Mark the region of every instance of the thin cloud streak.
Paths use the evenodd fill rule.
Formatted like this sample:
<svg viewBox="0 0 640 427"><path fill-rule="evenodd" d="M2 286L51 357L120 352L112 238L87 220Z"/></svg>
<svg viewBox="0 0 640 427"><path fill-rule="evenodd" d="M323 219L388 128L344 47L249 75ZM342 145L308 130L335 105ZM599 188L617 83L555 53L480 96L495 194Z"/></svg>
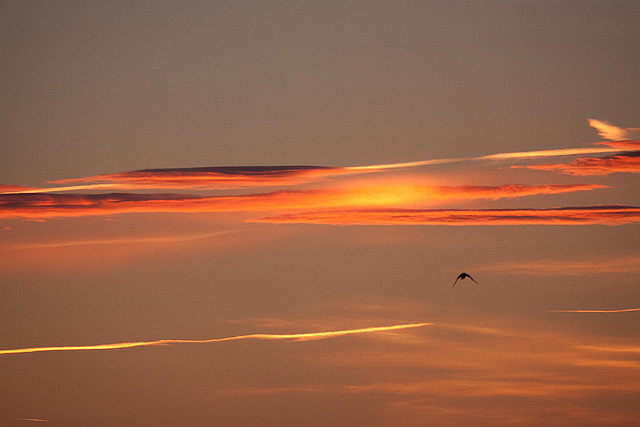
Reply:
<svg viewBox="0 0 640 427"><path fill-rule="evenodd" d="M22 217L27 218L72 217L142 212L249 212L312 208L318 209L331 208L386 206L409 206L434 200L449 199L490 199L511 198L541 194L555 194L579 191L588 191L607 187L593 184L551 184L536 186L515 185L493 186L434 186L412 185L374 185L351 188L297 191L281 191L246 195L203 197L173 194L141 194L125 193L78 195L40 194L24 194L0 195L0 218Z"/></svg>
<svg viewBox="0 0 640 427"><path fill-rule="evenodd" d="M255 334L241 335L229 337L199 340L166 339L162 340L118 343L81 346L65 346L24 348L18 349L0 350L0 355L5 354L18 354L39 352L60 351L108 350L113 349L123 349L146 346L154 346L176 344L200 344L252 339L263 340L278 340L299 341L316 340L348 335L381 332L421 327L430 325L433 323L413 323L411 324L405 324L386 326L323 332L288 334Z"/></svg>
<svg viewBox="0 0 640 427"><path fill-rule="evenodd" d="M610 310L594 309L571 310L571 309L554 310L550 310L547 312L564 313L618 313L633 312L640 311L640 308L632 308L628 309L614 309Z"/></svg>
<svg viewBox="0 0 640 427"><path fill-rule="evenodd" d="M9 245L5 247L0 247L0 250L6 249L10 250L21 249L36 249L55 248L81 246L106 245L140 244L159 243L174 243L210 239L219 236L238 233L244 230L224 230L212 232L177 236L148 237L132 238L89 240L63 241L57 242L35 243Z"/></svg>
<svg viewBox="0 0 640 427"><path fill-rule="evenodd" d="M611 345L606 346L590 345L581 345L576 348L582 349L601 352L616 353L640 353L640 346Z"/></svg>
<svg viewBox="0 0 640 427"><path fill-rule="evenodd" d="M278 224L292 223L338 225L442 225L459 226L482 225L589 225L593 224L612 225L619 225L640 222L640 207L618 206L592 206L590 207L575 207L544 209L461 210L428 210L406 209L362 210L321 211L288 214L251 220L249 222L258 222Z"/></svg>
<svg viewBox="0 0 640 427"><path fill-rule="evenodd" d="M518 274L539 276L544 275L581 276L595 274L636 273L640 273L640 256L626 256L624 257L615 258L572 260L566 260L546 259L523 261L514 261L495 263L484 265L474 267L474 271L493 272L507 274Z"/></svg>

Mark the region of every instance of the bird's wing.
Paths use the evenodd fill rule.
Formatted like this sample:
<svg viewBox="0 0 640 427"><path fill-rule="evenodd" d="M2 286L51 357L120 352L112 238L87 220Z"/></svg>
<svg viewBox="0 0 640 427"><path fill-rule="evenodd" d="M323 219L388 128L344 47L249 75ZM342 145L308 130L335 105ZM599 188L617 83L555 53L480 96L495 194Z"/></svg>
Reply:
<svg viewBox="0 0 640 427"><path fill-rule="evenodd" d="M473 281L475 283L476 283L477 286L478 284L471 276L467 275L467 277Z"/></svg>
<svg viewBox="0 0 640 427"><path fill-rule="evenodd" d="M458 276L455 281L452 287L452 288L455 287L456 284L459 279L460 281L460 276Z"/></svg>

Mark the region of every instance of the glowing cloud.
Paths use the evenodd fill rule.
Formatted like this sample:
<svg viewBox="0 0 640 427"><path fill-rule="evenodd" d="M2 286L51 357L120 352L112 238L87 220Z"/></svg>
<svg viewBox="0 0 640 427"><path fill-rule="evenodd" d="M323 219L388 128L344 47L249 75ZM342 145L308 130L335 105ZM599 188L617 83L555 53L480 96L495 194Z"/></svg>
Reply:
<svg viewBox="0 0 640 427"><path fill-rule="evenodd" d="M276 223L295 223L341 225L455 225L459 226L480 225L579 225L593 224L616 225L640 222L640 207L618 206L593 206L591 207L575 207L544 209L463 210L427 210L405 209L362 210L322 211L287 214L254 220L254 222Z"/></svg>
<svg viewBox="0 0 640 427"><path fill-rule="evenodd" d="M323 332L291 334L257 334L241 335L229 337L200 340L167 339L163 340L118 343L80 346L39 347L4 350L0 350L0 355L5 354L17 354L38 352L63 351L102 350L118 349L122 349L145 346L152 346L176 344L200 344L252 339L265 340L282 340L297 341L316 340L348 335L381 332L421 327L431 325L431 323L414 323L412 324L405 324L386 326L344 330Z"/></svg>
<svg viewBox="0 0 640 427"><path fill-rule="evenodd" d="M70 217L140 212L248 212L310 208L325 208L385 206L404 206L442 199L491 199L510 198L540 194L554 194L577 191L586 191L606 187L590 184L559 185L552 184L537 186L511 185L499 186L467 186L375 185L350 188L300 191L283 191L245 195L205 197L173 194L138 194L124 193L81 195L75 194L0 194L0 218L21 217L25 218Z"/></svg>
<svg viewBox="0 0 640 427"><path fill-rule="evenodd" d="M615 141L622 141L640 138L640 128L623 128L612 125L607 122L594 119L588 119L589 125L598 130L598 133L602 138Z"/></svg>

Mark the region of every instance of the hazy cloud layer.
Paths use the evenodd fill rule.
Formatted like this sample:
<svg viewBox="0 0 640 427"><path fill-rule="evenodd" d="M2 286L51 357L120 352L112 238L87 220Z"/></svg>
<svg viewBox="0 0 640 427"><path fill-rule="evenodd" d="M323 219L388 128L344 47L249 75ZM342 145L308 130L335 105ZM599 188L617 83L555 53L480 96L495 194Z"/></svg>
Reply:
<svg viewBox="0 0 640 427"><path fill-rule="evenodd" d="M622 340L598 336L576 337L545 324L523 327L507 318L491 321L475 319L459 319L454 323L441 323L436 321L427 328L418 328L405 332L392 343L372 340L337 350L325 348L305 354L304 366L324 366L332 370L351 373L328 383L311 379L301 382L283 384L278 382L232 386L218 390L217 394L232 396L256 396L264 398L289 394L318 396L340 394L353 397L384 396L383 403L394 411L392 421L403 420L402 424L421 425L426 417L438 424L449 425L461 415L471 417L482 424L497 425L514 423L539 424L542 409L547 420L570 422L586 421L608 423L633 422L635 410L623 404L638 391L637 381L640 365L637 361L638 348L633 339ZM620 404L593 405L610 395ZM529 402L528 411L522 411L523 402ZM366 376L357 375L364 371Z"/></svg>

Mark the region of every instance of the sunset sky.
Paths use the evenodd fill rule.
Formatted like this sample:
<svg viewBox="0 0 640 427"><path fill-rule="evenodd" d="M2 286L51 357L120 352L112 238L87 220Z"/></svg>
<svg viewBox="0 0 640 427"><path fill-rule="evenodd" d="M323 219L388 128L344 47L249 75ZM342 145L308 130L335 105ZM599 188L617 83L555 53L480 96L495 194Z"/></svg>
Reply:
<svg viewBox="0 0 640 427"><path fill-rule="evenodd" d="M636 1L212 1L4 2L0 6L2 68L0 202L0 425L258 425L265 426L578 425L636 425L640 415L640 41L640 4ZM462 271L474 277L455 283Z"/></svg>

